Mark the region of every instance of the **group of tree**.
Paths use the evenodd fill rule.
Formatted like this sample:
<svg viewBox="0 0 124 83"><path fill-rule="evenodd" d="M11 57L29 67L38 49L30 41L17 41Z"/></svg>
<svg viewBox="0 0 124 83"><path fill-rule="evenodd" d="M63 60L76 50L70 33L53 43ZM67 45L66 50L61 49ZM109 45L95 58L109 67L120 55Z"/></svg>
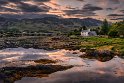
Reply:
<svg viewBox="0 0 124 83"><path fill-rule="evenodd" d="M108 35L110 37L124 37L124 21L117 22L115 23L111 23L113 24L109 23L106 19L103 21L102 27L101 25L101 28L96 28L95 32L96 31L99 35Z"/></svg>
<svg viewBox="0 0 124 83"><path fill-rule="evenodd" d="M80 27L76 29L75 29L68 33L68 36L75 35L79 35L77 36L81 35L81 31L83 30L87 30L88 28L85 26L81 26L83 27Z"/></svg>
<svg viewBox="0 0 124 83"><path fill-rule="evenodd" d="M108 33L109 36L112 37L124 37L124 21L120 21L120 22L113 23L110 27L110 29Z"/></svg>
<svg viewBox="0 0 124 83"><path fill-rule="evenodd" d="M124 37L124 21L122 21L114 23L110 23L106 20L108 19L105 19L102 24L101 26L95 28L91 28L92 31L97 31L95 32L99 35L105 35L111 37ZM69 33L69 35L80 35L80 33L82 30L86 30L89 28L85 26L83 26L78 29L76 29Z"/></svg>

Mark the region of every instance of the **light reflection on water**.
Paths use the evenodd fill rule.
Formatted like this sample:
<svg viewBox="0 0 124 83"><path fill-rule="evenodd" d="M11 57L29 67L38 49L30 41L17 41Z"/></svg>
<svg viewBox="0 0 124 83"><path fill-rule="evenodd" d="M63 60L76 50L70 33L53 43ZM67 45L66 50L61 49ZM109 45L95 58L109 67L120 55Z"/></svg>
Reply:
<svg viewBox="0 0 124 83"><path fill-rule="evenodd" d="M25 77L21 80L14 83L26 83L24 82L29 83L123 83L124 79L123 79L124 77L119 77L109 74L105 73L95 72L85 70L85 71L81 69L84 67L76 67L65 71L59 72L54 73L54 74L49 75L49 77L41 78L37 78Z"/></svg>
<svg viewBox="0 0 124 83"><path fill-rule="evenodd" d="M0 52L0 63L1 67L4 66L23 66L34 65L36 64L32 61L28 61L31 60L35 60L43 58L47 58L49 59L56 60L58 61L57 65L73 65L74 67L65 71L59 71L55 73L49 75L49 77L40 78L30 77L25 77L20 80L15 82L16 83L53 83L100 83L98 82L103 83L123 83L124 79L124 61L123 59L116 56L111 60L106 62L101 62L97 60L93 59L83 59L78 56L82 55L82 53L77 50L77 51L59 50L49 51L34 49L30 48L32 49L16 48L17 49L12 48L14 49L5 49L1 51ZM75 52L77 53L74 53Z"/></svg>
<svg viewBox="0 0 124 83"><path fill-rule="evenodd" d="M124 79L124 63L123 65L124 60L117 57L116 57L110 61L106 62L94 61L96 60L92 61L88 60L84 60L86 64L87 65L81 66L76 66L72 68L65 71L59 71L50 75L49 76L49 77L40 78L30 77L26 77L22 78L22 80L14 82L17 83L26 83L24 82L29 83L123 83Z"/></svg>
<svg viewBox="0 0 124 83"><path fill-rule="evenodd" d="M82 59L78 57L78 56L82 54L82 53L78 51L74 51L78 53L77 54L73 54L73 51L64 50L60 50L48 51L41 49L37 49L29 48L31 49L17 48L10 48L2 50L0 52L0 67L13 66L11 65L15 66L15 65L12 64L16 63L16 68L17 66L21 66L23 65L24 67L24 64L31 63L31 64L28 65L35 65L35 63L33 63L34 62L30 60L34 60L45 59L43 58L47 59L50 59L60 61L56 64L60 65L58 64L65 65L76 65L80 64L78 63L83 64Z"/></svg>

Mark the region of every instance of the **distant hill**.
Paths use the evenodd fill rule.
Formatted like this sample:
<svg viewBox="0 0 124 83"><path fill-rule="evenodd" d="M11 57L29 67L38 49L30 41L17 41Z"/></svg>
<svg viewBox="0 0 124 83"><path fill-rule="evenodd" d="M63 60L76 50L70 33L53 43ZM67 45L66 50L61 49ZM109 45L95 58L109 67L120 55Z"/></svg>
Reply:
<svg viewBox="0 0 124 83"><path fill-rule="evenodd" d="M23 19L16 18L12 18L8 17L10 18L4 16L3 18L1 15L0 20L0 28L2 29L7 28L12 29L10 28L14 28L24 31L22 30L37 31L65 31L72 30L76 28L78 28L84 26L90 27L93 26L100 26L102 23L102 21L90 18L81 19L75 18L63 18L52 16L48 17L34 18L30 19L32 18L21 18Z"/></svg>

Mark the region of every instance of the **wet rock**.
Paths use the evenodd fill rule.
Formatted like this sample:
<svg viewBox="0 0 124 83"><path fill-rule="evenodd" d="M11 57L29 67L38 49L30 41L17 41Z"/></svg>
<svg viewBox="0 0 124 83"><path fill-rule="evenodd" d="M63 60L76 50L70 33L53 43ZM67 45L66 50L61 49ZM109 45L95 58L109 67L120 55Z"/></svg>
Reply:
<svg viewBox="0 0 124 83"><path fill-rule="evenodd" d="M19 80L24 77L40 77L38 78L49 76L47 75L58 71L62 71L67 69L72 68L72 66L68 66L54 65L36 65L38 66L34 66L22 67L5 67L1 69L0 74L1 80L5 82L3 83L13 83L18 80Z"/></svg>

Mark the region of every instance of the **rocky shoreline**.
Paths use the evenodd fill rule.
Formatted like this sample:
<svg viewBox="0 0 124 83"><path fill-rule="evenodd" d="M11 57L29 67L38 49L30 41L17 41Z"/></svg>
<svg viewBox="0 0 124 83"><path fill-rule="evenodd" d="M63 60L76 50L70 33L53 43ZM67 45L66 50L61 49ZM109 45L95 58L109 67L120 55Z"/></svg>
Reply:
<svg viewBox="0 0 124 83"><path fill-rule="evenodd" d="M99 51L94 49L95 50L91 49L87 51L86 49L85 54L80 56L82 58L96 59L99 61L103 62L110 61L112 59L114 59L112 58L118 54L115 54L114 52L106 50ZM81 49L81 51L82 51L82 50Z"/></svg>
<svg viewBox="0 0 124 83"><path fill-rule="evenodd" d="M1 38L0 41L0 49L11 48L18 48L16 47L28 48L43 49L47 50L62 49L67 49L65 48L70 49L76 49L76 46L77 48L80 42L77 42L77 39L71 39L67 37L62 36L60 37L25 37L19 38L21 37L7 38Z"/></svg>
<svg viewBox="0 0 124 83"><path fill-rule="evenodd" d="M1 50L7 48L16 48L20 47L25 48L32 48L37 49L52 50L62 49L69 50L81 50L79 51L84 52L88 55L86 56L91 55L95 56L98 55L115 55L122 56L124 55L116 52L117 51L111 50L104 50L104 49L100 51L95 48L91 47L85 48L87 47L82 47L81 43L83 42L77 37L76 38L72 38L65 36L56 36L54 37L23 37L19 38L21 37L7 38L1 38L0 41L0 48ZM85 46L85 43L84 44ZM90 43L89 44L90 46Z"/></svg>
<svg viewBox="0 0 124 83"><path fill-rule="evenodd" d="M35 60L36 63L41 63L38 65L34 66L20 67L4 67L0 69L0 81L3 83L13 83L18 80L21 80L21 78L26 77L37 77L39 78L46 77L50 74L58 71L63 71L71 68L74 66L68 66L54 65L48 65L46 64L55 63L55 61L44 59L42 60Z"/></svg>
<svg viewBox="0 0 124 83"><path fill-rule="evenodd" d="M22 37L4 38L0 38L0 49L13 48L19 48L17 47L28 48L40 49L49 50L63 49L68 50L78 50L83 53L80 57L79 55L80 58L97 59L98 61L105 62L111 60L114 56L118 55L119 56L123 56L123 53L122 55L113 50L99 50L95 48L91 47L90 48L86 48L81 45L81 42L83 42L80 38L79 40L78 37L74 38L67 37L63 36L58 36L56 37ZM42 59L34 61L34 62L40 64L35 66L19 67L4 67L0 69L0 82L7 83L15 83L13 82L19 80L23 77L37 77L41 78L42 77L47 76L52 73L59 71L62 71L67 69L72 68L72 66L68 66L54 65L47 65L52 63L53 64L57 62L55 61L43 59ZM84 39L85 40L84 43L84 45L88 43L89 46L92 43L86 41L89 41ZM73 54L77 54L75 51Z"/></svg>

